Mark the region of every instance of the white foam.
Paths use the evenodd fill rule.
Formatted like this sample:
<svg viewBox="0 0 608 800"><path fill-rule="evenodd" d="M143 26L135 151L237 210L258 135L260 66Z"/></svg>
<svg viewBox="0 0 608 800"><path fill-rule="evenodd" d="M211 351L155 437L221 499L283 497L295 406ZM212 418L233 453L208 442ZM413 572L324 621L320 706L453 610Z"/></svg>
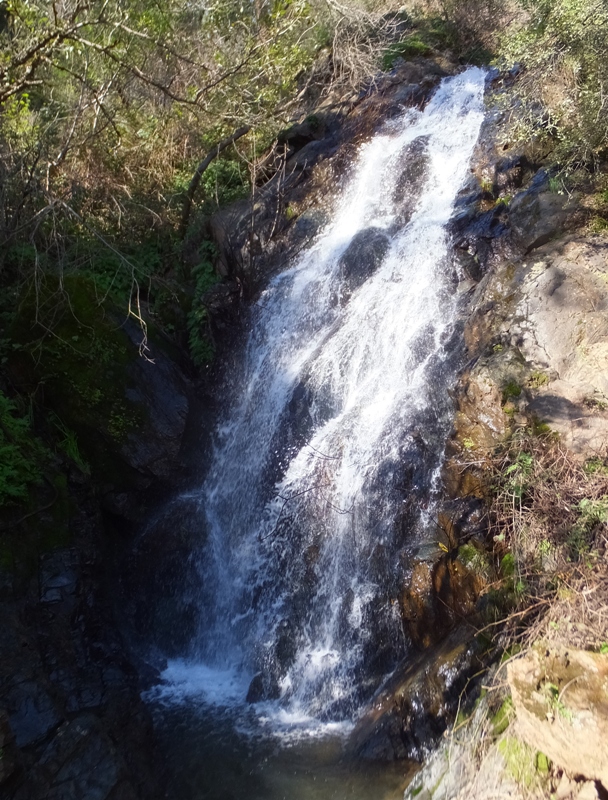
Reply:
<svg viewBox="0 0 608 800"><path fill-rule="evenodd" d="M167 666L161 674L161 683L147 691L143 696L147 701L169 705L177 705L194 701L220 707L232 707L244 703L251 676L239 672L233 665L226 668L213 667L199 662L192 662L177 659L168 662Z"/></svg>

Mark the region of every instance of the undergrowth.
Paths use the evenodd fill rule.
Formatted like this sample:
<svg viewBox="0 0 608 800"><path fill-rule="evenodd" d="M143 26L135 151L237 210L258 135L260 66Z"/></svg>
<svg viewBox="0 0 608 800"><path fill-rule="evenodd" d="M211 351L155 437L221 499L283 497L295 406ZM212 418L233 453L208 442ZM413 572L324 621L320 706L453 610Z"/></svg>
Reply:
<svg viewBox="0 0 608 800"><path fill-rule="evenodd" d="M193 301L187 319L190 355L195 365L200 367L209 362L213 358L214 350L209 324L209 316L207 307L205 303L205 295L218 281L218 277L213 266L212 258L214 253L214 246L208 242L201 248L202 256L201 261L192 269L192 276L195 284Z"/></svg>
<svg viewBox="0 0 608 800"><path fill-rule="evenodd" d="M529 642L539 638L558 639L572 646L599 648L608 637L608 462L598 456L583 462L566 449L553 434L534 435L530 428L515 433L505 446L491 458L492 493L489 511L491 535L495 551L501 560L503 577L511 577L515 600L512 633Z"/></svg>

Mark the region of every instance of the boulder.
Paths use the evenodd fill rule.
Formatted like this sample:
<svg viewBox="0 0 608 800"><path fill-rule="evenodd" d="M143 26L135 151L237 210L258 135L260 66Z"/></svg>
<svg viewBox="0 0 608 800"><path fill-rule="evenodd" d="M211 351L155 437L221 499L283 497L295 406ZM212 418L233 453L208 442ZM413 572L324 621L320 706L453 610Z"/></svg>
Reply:
<svg viewBox="0 0 608 800"><path fill-rule="evenodd" d="M534 385L529 406L532 412L559 434L566 447L583 456L593 454L608 442L608 330L605 319L608 306L608 243L601 237L578 234L541 248L522 265L517 303L510 321L503 325L504 335L509 337L511 344L519 348L529 367Z"/></svg>
<svg viewBox="0 0 608 800"><path fill-rule="evenodd" d="M583 776L587 779L600 781L606 790L608 786L608 656L560 647L545 649L539 645L508 665L507 675L517 716L517 731L520 737L532 747L545 753L551 761L575 776Z"/></svg>

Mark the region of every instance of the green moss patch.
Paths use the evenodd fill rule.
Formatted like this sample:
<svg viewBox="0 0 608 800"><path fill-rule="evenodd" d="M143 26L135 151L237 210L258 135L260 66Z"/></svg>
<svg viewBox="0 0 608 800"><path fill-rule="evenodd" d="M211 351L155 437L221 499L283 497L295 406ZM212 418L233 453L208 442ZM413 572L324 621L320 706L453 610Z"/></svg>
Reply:
<svg viewBox="0 0 608 800"><path fill-rule="evenodd" d="M506 735L498 743L498 749L505 761L507 770L517 782L527 788L531 788L536 781L537 777L536 762L536 754L529 746L520 740L512 736Z"/></svg>
<svg viewBox="0 0 608 800"><path fill-rule="evenodd" d="M29 417L19 415L16 404L8 398L0 391L0 506L27 499L30 485L41 482L43 465L49 453L40 441L32 432Z"/></svg>
<svg viewBox="0 0 608 800"><path fill-rule="evenodd" d="M415 57L428 55L431 51L430 45L426 44L418 35L414 34L399 42L392 44L385 52L382 59L382 70L388 70L392 69L397 59L401 58L407 60Z"/></svg>
<svg viewBox="0 0 608 800"><path fill-rule="evenodd" d="M513 719L514 719L515 713L511 696L509 695L501 705L496 713L492 716L490 721L492 726L492 730L495 736L501 735L508 727Z"/></svg>

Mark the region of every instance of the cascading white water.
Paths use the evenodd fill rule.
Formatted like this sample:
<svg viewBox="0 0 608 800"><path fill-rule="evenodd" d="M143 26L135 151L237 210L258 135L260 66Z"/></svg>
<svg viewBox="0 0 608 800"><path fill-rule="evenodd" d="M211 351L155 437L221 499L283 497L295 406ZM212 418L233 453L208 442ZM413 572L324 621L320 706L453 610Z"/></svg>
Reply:
<svg viewBox="0 0 608 800"><path fill-rule="evenodd" d="M270 283L251 311L249 339L241 373L230 379L226 395L227 411L217 434L211 467L200 495L208 529L206 544L200 555L202 625L187 662L171 665L165 677L182 681L200 678L202 691L221 674L245 676L241 702L253 675L249 699L271 700L288 716L332 720L349 718L406 649L394 595L407 565L408 553L423 539L428 522L424 508L431 499L449 423L447 387L457 368L452 339L457 307L456 279L446 230L458 191L464 182L483 117L484 71L473 68L443 82L424 111L407 110L361 148L335 217L309 249Z"/></svg>

